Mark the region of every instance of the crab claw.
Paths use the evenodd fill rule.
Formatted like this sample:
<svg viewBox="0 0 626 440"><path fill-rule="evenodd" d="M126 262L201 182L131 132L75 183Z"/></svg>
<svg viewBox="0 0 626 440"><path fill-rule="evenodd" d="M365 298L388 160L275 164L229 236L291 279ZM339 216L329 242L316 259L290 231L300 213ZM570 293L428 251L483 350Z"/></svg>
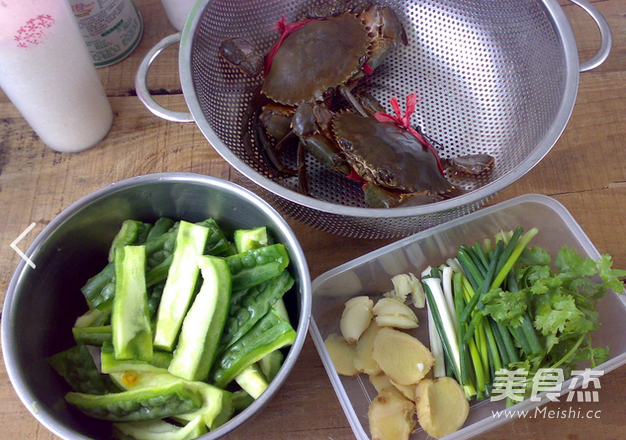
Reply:
<svg viewBox="0 0 626 440"><path fill-rule="evenodd" d="M328 0L319 5L313 8L308 12L307 17L312 18L324 18L337 16L347 10L347 0Z"/></svg>
<svg viewBox="0 0 626 440"><path fill-rule="evenodd" d="M495 160L494 157L487 154L475 154L471 155L460 156L446 160L445 164L453 174L467 174L477 176L489 170L493 165Z"/></svg>
<svg viewBox="0 0 626 440"><path fill-rule="evenodd" d="M373 6L359 15L360 17L368 28L380 38L388 39L394 42L401 41L404 45L408 45L408 39L404 28L399 18L393 9L387 7Z"/></svg>
<svg viewBox="0 0 626 440"><path fill-rule="evenodd" d="M262 72L263 68L264 57L256 51L252 43L240 37L234 37L223 41L219 48L219 55L230 64L237 68L247 75L252 77L257 76Z"/></svg>
<svg viewBox="0 0 626 440"><path fill-rule="evenodd" d="M439 195L432 195L421 193L405 193L387 190L383 188L367 182L362 188L364 193L365 200L368 205L374 208L388 208L401 207L418 206L432 203L443 200L443 197Z"/></svg>
<svg viewBox="0 0 626 440"><path fill-rule="evenodd" d="M272 138L279 141L287 136L291 128L290 126L293 115L293 109L272 103L262 106L262 110L259 116L259 119L261 123Z"/></svg>
<svg viewBox="0 0 626 440"><path fill-rule="evenodd" d="M372 39L369 54L365 59L362 66L362 73L356 75L371 75L382 63L393 50L400 39L404 45L408 45L408 40L404 28L396 14L391 8L377 6L373 6L368 9L360 13L359 16L370 33Z"/></svg>
<svg viewBox="0 0 626 440"><path fill-rule="evenodd" d="M349 168L346 162L340 154L340 150L332 139L320 133L317 118L318 113L315 106L309 103L304 103L298 107L292 120L293 131L300 139L301 146L305 147L307 152L309 153L324 165L329 167L344 174L349 174Z"/></svg>

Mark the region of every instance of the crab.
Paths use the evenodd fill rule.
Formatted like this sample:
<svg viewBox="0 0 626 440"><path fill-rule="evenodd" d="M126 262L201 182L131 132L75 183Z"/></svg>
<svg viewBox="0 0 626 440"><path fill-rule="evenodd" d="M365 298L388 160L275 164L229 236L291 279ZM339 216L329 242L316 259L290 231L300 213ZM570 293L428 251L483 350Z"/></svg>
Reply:
<svg viewBox="0 0 626 440"><path fill-rule="evenodd" d="M367 204L381 207L381 202L377 202L375 197L385 200L397 193L400 199L396 205L401 205L403 200L408 194L428 196L427 200L452 192L455 188L444 176L440 169L437 157L410 132L396 124L389 122L382 122L372 117L367 117L351 112L343 112L335 116L332 126L335 138L352 169L366 184L364 189ZM391 203L384 201L383 206ZM384 193L390 193L384 198Z"/></svg>
<svg viewBox="0 0 626 440"><path fill-rule="evenodd" d="M242 127L243 144L251 158L256 158L254 145L265 159L259 165L266 166L273 175L298 175L301 192L307 192L305 154L310 153L315 157L331 161L334 169L347 172L348 168L339 156L339 148L331 142L331 137L303 136L292 119L300 116L300 106L316 105L332 98L340 87L352 89L365 77L372 74L398 43L407 44L407 38L400 20L390 7L373 6L363 11L343 10L342 1L332 1L323 10L310 14L310 18L296 23L287 23L284 18L276 24L282 36L265 57L263 82L255 92L249 109L244 116ZM219 54L229 62L248 74L252 72L250 66L258 66L258 55L245 40L236 37L223 41ZM287 145L298 139L298 161L297 170L290 169L284 165L279 153Z"/></svg>
<svg viewBox="0 0 626 440"><path fill-rule="evenodd" d="M338 86L353 82L372 72L381 63L400 40L407 45L406 34L395 12L387 7L374 6L358 14L353 11L347 11L335 16L308 19L294 24L278 23L282 34L278 44L274 46L266 58L265 75L261 89L261 93L274 102L289 106L296 106L304 102L321 101Z"/></svg>
<svg viewBox="0 0 626 440"><path fill-rule="evenodd" d="M487 172L493 166L494 158L488 154L469 155L448 159L440 159L437 152L421 134L410 126L410 118L416 106L416 97L414 93L407 97L406 113L402 116L397 100L392 99L391 104L395 111L395 117L378 111L379 105L372 107L369 100L365 104L344 91L354 107L354 111L344 111L334 114L320 104L318 109L311 105L299 107L294 127L302 138L315 138L317 144L321 144L320 138L332 137L332 143L340 147L339 155L350 168L350 177L363 183L364 199L371 207L384 208L420 205L434 202L459 195L462 191L450 183L445 176L444 168L453 173L461 173L476 176ZM327 163L331 167L338 164ZM325 117L319 118L320 112Z"/></svg>

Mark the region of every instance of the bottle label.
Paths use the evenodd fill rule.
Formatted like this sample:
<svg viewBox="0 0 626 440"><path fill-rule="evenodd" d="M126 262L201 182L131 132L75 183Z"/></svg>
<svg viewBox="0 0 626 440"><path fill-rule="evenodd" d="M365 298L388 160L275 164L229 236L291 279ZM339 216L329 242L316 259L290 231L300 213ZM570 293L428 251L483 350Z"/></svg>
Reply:
<svg viewBox="0 0 626 440"><path fill-rule="evenodd" d="M96 67L103 67L116 63L130 54L137 46L143 33L143 22L133 0L70 0L73 12L78 22L81 31Z"/></svg>

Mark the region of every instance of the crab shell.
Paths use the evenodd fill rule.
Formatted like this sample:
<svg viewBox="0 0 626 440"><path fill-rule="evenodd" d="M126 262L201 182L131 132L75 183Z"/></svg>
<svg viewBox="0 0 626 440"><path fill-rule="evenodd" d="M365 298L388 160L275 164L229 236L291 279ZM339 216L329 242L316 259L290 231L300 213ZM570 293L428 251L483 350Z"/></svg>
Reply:
<svg viewBox="0 0 626 440"><path fill-rule="evenodd" d="M380 122L373 118L368 118L352 113L338 113L333 120L333 133L348 162L359 176L366 181L384 188L410 193L420 193L429 195L444 194L455 189L439 171L435 156L408 131L392 123Z"/></svg>
<svg viewBox="0 0 626 440"><path fill-rule="evenodd" d="M289 35L282 43L274 57L269 71L262 86L262 93L270 99L281 104L294 106L306 101L321 101L325 92L347 82L360 70L363 61L371 49L371 40L368 29L359 17L348 11L336 17L312 21Z"/></svg>

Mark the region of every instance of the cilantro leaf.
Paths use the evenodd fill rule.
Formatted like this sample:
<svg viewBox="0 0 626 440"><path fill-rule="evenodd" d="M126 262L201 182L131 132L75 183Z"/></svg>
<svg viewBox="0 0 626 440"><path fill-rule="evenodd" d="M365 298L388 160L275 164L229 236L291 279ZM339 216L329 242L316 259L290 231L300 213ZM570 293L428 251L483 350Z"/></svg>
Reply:
<svg viewBox="0 0 626 440"><path fill-rule="evenodd" d="M552 334L548 334L545 339L546 351L548 353L551 351L554 346L558 344L559 340L557 336Z"/></svg>
<svg viewBox="0 0 626 440"><path fill-rule="evenodd" d="M520 256L518 260L519 263L524 265L545 266L549 266L551 263L551 258L548 252L542 248L538 246L534 246L524 250Z"/></svg>
<svg viewBox="0 0 626 440"><path fill-rule="evenodd" d="M597 269L597 264L591 259L582 257L571 248L564 246L559 251L555 259L555 266L560 269L561 273L567 273L572 277L583 277L596 275Z"/></svg>
<svg viewBox="0 0 626 440"><path fill-rule="evenodd" d="M551 296L549 300L543 302L543 306L535 315L535 327L542 332L543 336L552 335L558 337L561 335L583 335L595 329L595 323L582 311L578 308L574 299L572 296L557 293Z"/></svg>
<svg viewBox="0 0 626 440"><path fill-rule="evenodd" d="M594 367L607 361L610 357L610 352L608 347L596 347L591 349L591 354L592 366Z"/></svg>
<svg viewBox="0 0 626 440"><path fill-rule="evenodd" d="M552 277L552 274L549 266L541 265L531 265L522 269L520 273L520 278L518 282L521 286L531 287L535 292L533 293L540 294L544 293L548 288L543 281Z"/></svg>
<svg viewBox="0 0 626 440"><path fill-rule="evenodd" d="M546 277L539 279L535 280L529 288L533 294L538 295L547 294L551 292L557 292L561 290L563 284L563 280L558 277Z"/></svg>
<svg viewBox="0 0 626 440"><path fill-rule="evenodd" d="M592 368L608 360L610 356L609 347L592 347L589 345L586 347L581 347L575 354L569 362L576 363L587 361L591 361Z"/></svg>
<svg viewBox="0 0 626 440"><path fill-rule="evenodd" d="M600 260L597 261L599 276L608 289L610 289L619 294L623 293L624 283L618 277L626 277L626 270L612 269L612 260L610 256L606 254L603 254Z"/></svg>
<svg viewBox="0 0 626 440"><path fill-rule="evenodd" d="M504 291L499 288L490 291L483 295L481 299L484 305L483 312L491 317L496 321L500 322L505 325L509 325L516 327L522 323L524 319L524 313L528 306L528 296L525 290L513 291Z"/></svg>

